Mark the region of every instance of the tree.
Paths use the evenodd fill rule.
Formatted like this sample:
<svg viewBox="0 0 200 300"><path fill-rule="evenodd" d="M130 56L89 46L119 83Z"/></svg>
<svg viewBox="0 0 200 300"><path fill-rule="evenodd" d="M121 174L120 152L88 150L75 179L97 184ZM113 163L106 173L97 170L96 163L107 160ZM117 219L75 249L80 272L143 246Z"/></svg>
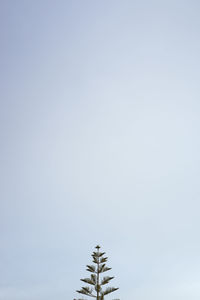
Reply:
<svg viewBox="0 0 200 300"><path fill-rule="evenodd" d="M101 278L101 274L107 271L111 270L111 268L106 266L106 264L108 257L105 257L105 252L100 252L100 246L98 245L94 248L98 249L92 253L93 263L96 265L87 265L87 269L86 270L91 273L90 278L87 278L81 279L81 281L90 285L91 286L87 286L80 288L82 289L75 291L86 296L92 297L96 299L97 300L104 300L104 297L109 294L117 290L118 290L118 288L112 287L107 287L104 289L103 287L109 283L114 277L106 276L105 276ZM73 299L76 300L85 300L82 298L80 299ZM115 299L118 300L120 299Z"/></svg>

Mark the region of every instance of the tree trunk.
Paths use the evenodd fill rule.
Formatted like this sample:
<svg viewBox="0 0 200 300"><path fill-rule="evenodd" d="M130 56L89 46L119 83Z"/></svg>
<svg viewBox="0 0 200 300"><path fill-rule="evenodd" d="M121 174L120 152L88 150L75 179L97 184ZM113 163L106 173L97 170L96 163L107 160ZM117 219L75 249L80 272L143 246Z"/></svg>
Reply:
<svg viewBox="0 0 200 300"><path fill-rule="evenodd" d="M97 300L101 300L99 298L99 255L98 257L97 271ZM97 250L99 254L99 247Z"/></svg>

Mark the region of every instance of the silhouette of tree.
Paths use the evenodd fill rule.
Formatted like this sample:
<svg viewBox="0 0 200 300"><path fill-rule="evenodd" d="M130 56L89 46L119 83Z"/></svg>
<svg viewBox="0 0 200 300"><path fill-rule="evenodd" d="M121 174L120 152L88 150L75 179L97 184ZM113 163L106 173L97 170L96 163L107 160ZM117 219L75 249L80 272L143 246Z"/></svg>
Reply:
<svg viewBox="0 0 200 300"><path fill-rule="evenodd" d="M104 300L104 297L109 294L117 290L118 290L118 288L112 287L103 287L108 284L114 277L106 276L102 276L101 278L101 274L107 271L111 270L111 268L106 266L106 264L108 257L105 257L105 252L100 252L100 246L98 245L95 247L96 251L93 252L91 256L92 256L94 265L87 265L87 269L86 270L91 273L90 278L87 278L81 279L81 281L90 285L91 286L87 286L83 287L79 290L77 290L78 293L87 296L95 298L97 300ZM82 298L78 299L73 299L76 300L86 300ZM120 299L116 299L114 300L118 300Z"/></svg>

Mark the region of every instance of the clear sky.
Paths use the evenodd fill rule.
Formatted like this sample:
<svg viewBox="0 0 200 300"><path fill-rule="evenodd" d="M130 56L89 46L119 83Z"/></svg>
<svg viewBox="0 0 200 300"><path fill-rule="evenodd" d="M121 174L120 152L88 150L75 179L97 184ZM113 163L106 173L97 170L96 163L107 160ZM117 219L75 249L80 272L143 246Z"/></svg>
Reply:
<svg viewBox="0 0 200 300"><path fill-rule="evenodd" d="M109 257L109 263L113 269L110 275L116 275L112 285L121 287L114 295L122 300L200 300L200 201L200 58L200 2L196 0L136 0L0 0L1 77L0 118L1 145L0 217L0 300L66 300L76 298L75 290L81 287L80 277L86 277L85 265L90 262L90 254L98 242Z"/></svg>

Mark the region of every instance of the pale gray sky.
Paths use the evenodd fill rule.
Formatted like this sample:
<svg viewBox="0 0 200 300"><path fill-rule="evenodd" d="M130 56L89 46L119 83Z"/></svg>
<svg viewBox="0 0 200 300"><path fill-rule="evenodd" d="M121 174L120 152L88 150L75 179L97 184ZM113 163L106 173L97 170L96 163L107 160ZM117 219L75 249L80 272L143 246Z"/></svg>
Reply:
<svg viewBox="0 0 200 300"><path fill-rule="evenodd" d="M1 78L0 123L1 127L0 252L0 300L65 300L77 297L75 290L81 287L80 278L86 276L85 265L90 262L90 254L99 242L109 257L112 273L116 277L112 284L121 288L114 295L122 300L200 300L200 240L199 236L200 154L200 84L200 2L193 0L188 1L170 0L163 1L105 0L98 1L80 0L28 0L0 0L1 63L0 74Z"/></svg>

